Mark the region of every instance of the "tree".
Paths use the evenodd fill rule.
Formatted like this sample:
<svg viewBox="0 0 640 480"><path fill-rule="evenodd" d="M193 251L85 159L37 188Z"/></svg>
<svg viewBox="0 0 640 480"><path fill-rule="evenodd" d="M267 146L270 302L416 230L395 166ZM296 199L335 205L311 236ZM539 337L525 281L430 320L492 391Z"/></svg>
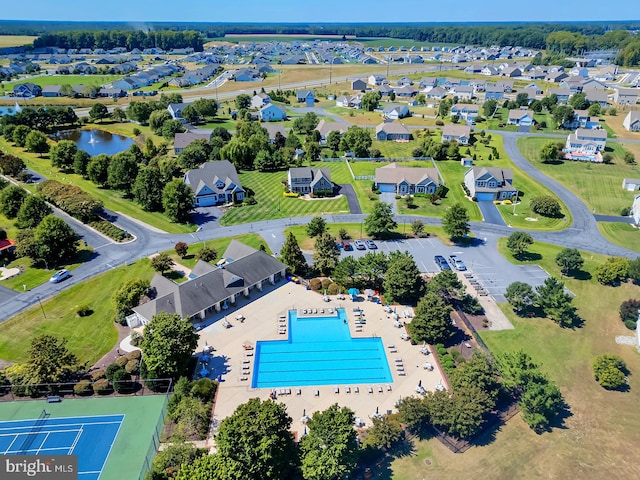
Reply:
<svg viewBox="0 0 640 480"><path fill-rule="evenodd" d="M341 149L345 151L349 151L353 153L355 157L363 158L369 156L369 149L372 144L372 139L369 130L358 126L352 126L348 128L343 137L340 144Z"/></svg>
<svg viewBox="0 0 640 480"><path fill-rule="evenodd" d="M336 151L339 150L340 143L341 139L341 134L338 130L334 130L329 133L327 137L326 144L332 151Z"/></svg>
<svg viewBox="0 0 640 480"><path fill-rule="evenodd" d="M118 107L114 108L109 117L112 120L119 123L124 121L126 119L126 115L124 111L121 107Z"/></svg>
<svg viewBox="0 0 640 480"><path fill-rule="evenodd" d="M577 249L571 248L565 248L556 255L555 261L560 268L562 275L567 275L571 272L577 271L581 269L584 263L584 261L580 253Z"/></svg>
<svg viewBox="0 0 640 480"><path fill-rule="evenodd" d="M26 196L17 214L16 221L16 225L20 228L34 228L48 215L52 213L52 210L41 195L35 194Z"/></svg>
<svg viewBox="0 0 640 480"><path fill-rule="evenodd" d="M33 260L37 262L44 262L49 268L53 266L63 264L74 256L77 251L77 234L61 218L49 215L42 219L42 220L34 230L33 240L35 250Z"/></svg>
<svg viewBox="0 0 640 480"><path fill-rule="evenodd" d="M224 419L220 424L216 440L220 466L224 474L217 478L231 480L276 480L295 477L297 453L293 435L290 431L292 420L286 411L285 404L254 398L238 406L231 416ZM354 433L351 422L349 426Z"/></svg>
<svg viewBox="0 0 640 480"><path fill-rule="evenodd" d="M27 135L31 132L31 128L25 125L18 125L13 132L13 141L17 147L24 147L26 142Z"/></svg>
<svg viewBox="0 0 640 480"><path fill-rule="evenodd" d="M340 256L340 252L337 246L335 237L326 232L317 237L314 247L315 251L313 256L314 266L321 274L328 275L332 272L336 265Z"/></svg>
<svg viewBox="0 0 640 480"><path fill-rule="evenodd" d="M564 402L561 392L555 384L545 379L545 381L541 383L533 381L528 384L519 402L523 418L528 425L533 429L538 432L548 429L552 421L559 413L564 406Z"/></svg>
<svg viewBox="0 0 640 480"><path fill-rule="evenodd" d="M559 127L561 127L565 124L571 123L574 118L574 111L572 107L567 105L560 105L562 106L557 106L553 112L553 117Z"/></svg>
<svg viewBox="0 0 640 480"><path fill-rule="evenodd" d="M57 144L52 147L50 151L50 158L53 166L64 170L71 169L73 166L75 155L78 150L76 144L71 140L60 140Z"/></svg>
<svg viewBox="0 0 640 480"><path fill-rule="evenodd" d="M524 92L520 92L519 94L518 92L515 101L517 107L529 106L529 97L528 93Z"/></svg>
<svg viewBox="0 0 640 480"><path fill-rule="evenodd" d="M601 386L607 389L620 389L626 385L627 381L625 373L627 369L625 362L619 356L611 354L602 354L595 358L593 362L593 373L596 380Z"/></svg>
<svg viewBox="0 0 640 480"><path fill-rule="evenodd" d="M132 193L136 202L141 205L144 210L149 211L158 211L162 206L162 194L164 186L164 182L162 174L158 168L153 166L143 166L139 170L133 185Z"/></svg>
<svg viewBox="0 0 640 480"><path fill-rule="evenodd" d="M217 259L218 253L216 249L209 247L204 246L198 253L197 256L198 260L200 260L209 263Z"/></svg>
<svg viewBox="0 0 640 480"><path fill-rule="evenodd" d="M450 270L444 270L433 277L427 284L427 291L431 292L442 298L449 303L454 298L462 298L465 292L465 287L454 272Z"/></svg>
<svg viewBox="0 0 640 480"><path fill-rule="evenodd" d="M87 166L87 174L90 180L94 183L101 186L106 186L108 179L108 171L110 160L109 156L105 154L101 154L96 156L92 157Z"/></svg>
<svg viewBox="0 0 640 480"><path fill-rule="evenodd" d="M122 190L128 195L131 191L138 172L138 166L135 158L130 152L120 152L112 157L107 170L107 182L110 187L115 190Z"/></svg>
<svg viewBox="0 0 640 480"><path fill-rule="evenodd" d="M621 303L619 311L620 318L627 326L627 322L632 322L633 326L637 323L639 315L640 307L640 300L636 299L629 299Z"/></svg>
<svg viewBox="0 0 640 480"><path fill-rule="evenodd" d="M25 167L24 162L19 157L12 155L6 155L0 152L0 173L9 176L15 177L20 174Z"/></svg>
<svg viewBox="0 0 640 480"><path fill-rule="evenodd" d="M431 292L427 292L418 303L415 309L415 315L408 327L410 333L413 340L417 342L426 342L430 344L434 344L447 342L453 335L456 327L452 324L450 315L451 307L445 304L443 300L435 294Z"/></svg>
<svg viewBox="0 0 640 480"><path fill-rule="evenodd" d="M73 169L74 173L81 175L86 178L88 165L91 159L91 157L86 151L82 150L78 150L73 158Z"/></svg>
<svg viewBox="0 0 640 480"><path fill-rule="evenodd" d="M488 99L483 105L483 115L488 118L492 116L496 110L498 104L497 100L493 99Z"/></svg>
<svg viewBox="0 0 640 480"><path fill-rule="evenodd" d="M196 108L191 104L186 106L185 106L181 113L182 118L183 118L188 122L193 124L194 123L198 122L200 115Z"/></svg>
<svg viewBox="0 0 640 480"><path fill-rule="evenodd" d="M385 298L390 302L406 304L414 304L418 299L422 293L424 288L424 283L413 258L408 252L393 251L388 258L388 267L384 277L383 287L385 294Z"/></svg>
<svg viewBox="0 0 640 480"><path fill-rule="evenodd" d="M289 232L281 250L280 255L283 262L288 266L292 273L299 275L304 275L308 268L306 261L295 236L292 232Z"/></svg>
<svg viewBox="0 0 640 480"><path fill-rule="evenodd" d="M416 220L411 223L411 230L414 235L418 237L422 235L424 231L424 224L421 220Z"/></svg>
<svg viewBox="0 0 640 480"><path fill-rule="evenodd" d="M530 201L530 206L533 211L538 214L547 217L553 218L557 218L562 216L562 211L559 203L557 199L551 196L539 196L533 197Z"/></svg>
<svg viewBox="0 0 640 480"><path fill-rule="evenodd" d="M364 227L367 234L375 239L388 237L395 228L397 228L397 224L393 218L393 211L390 204L383 202L376 202L372 212L364 221Z"/></svg>
<svg viewBox="0 0 640 480"><path fill-rule="evenodd" d="M598 282L604 285L608 285L615 286L626 280L628 277L629 264L630 264L629 260L625 258L609 258L605 263L598 266L595 273L595 276Z"/></svg>
<svg viewBox="0 0 640 480"><path fill-rule="evenodd" d="M107 108L104 104L100 103L95 103L91 108L89 112L89 117L92 122L94 122L97 120L101 120L108 117L109 113Z"/></svg>
<svg viewBox="0 0 640 480"><path fill-rule="evenodd" d="M429 425L430 420L429 405L422 398L418 398L414 396L409 396L401 398L397 408L400 419L412 433L419 434L425 430Z"/></svg>
<svg viewBox="0 0 640 480"><path fill-rule="evenodd" d="M419 105L423 105L426 104L426 98L425 94L421 93L417 94L419 95L416 95L415 100Z"/></svg>
<svg viewBox="0 0 640 480"><path fill-rule="evenodd" d="M160 135L162 131L162 128L165 122L172 119L171 115L167 109L163 109L161 110L156 110L151 113L149 117L149 126L156 135Z"/></svg>
<svg viewBox="0 0 640 480"><path fill-rule="evenodd" d="M150 120L150 116L154 110L153 106L149 103L145 102L141 102L131 101L129 105L126 110L126 116L131 120L138 122L142 124L146 124Z"/></svg>
<svg viewBox="0 0 640 480"><path fill-rule="evenodd" d="M27 136L25 140L25 147L29 152L36 153L41 157L43 153L47 153L49 151L50 147L47 136L43 133L36 130L32 130Z"/></svg>
<svg viewBox="0 0 640 480"><path fill-rule="evenodd" d="M367 435L363 445L379 449L383 448L390 449L402 438L403 429L397 417L393 415L384 415L380 417L372 416L372 421L373 425L367 431Z"/></svg>
<svg viewBox="0 0 640 480"><path fill-rule="evenodd" d="M379 102L381 98L381 94L378 92L371 91L364 94L361 100L363 110L370 112L374 111L378 106Z"/></svg>
<svg viewBox="0 0 640 480"><path fill-rule="evenodd" d="M67 349L67 339L59 339L50 335L41 335L36 337L32 340L29 352L29 359L27 360L26 369L27 374L24 380L26 384L40 384L61 383L69 380L71 376L78 371L80 367L76 356Z"/></svg>
<svg viewBox="0 0 640 480"><path fill-rule="evenodd" d="M564 283L553 277L548 277L543 284L536 287L537 298L536 301L537 306L542 309L547 317L562 326L571 326L576 318L576 310L573 304L573 299L569 294L564 291Z"/></svg>
<svg viewBox="0 0 640 480"><path fill-rule="evenodd" d="M190 219L190 211L192 210L194 202L194 196L191 188L179 179L175 179L166 184L163 190L162 197L162 204L165 212L172 221L180 223L187 223Z"/></svg>
<svg viewBox="0 0 640 480"><path fill-rule="evenodd" d="M240 110L247 109L251 107L251 98L249 95L245 94L241 94L236 97L235 102L236 109Z"/></svg>
<svg viewBox="0 0 640 480"><path fill-rule="evenodd" d="M181 121L171 119L173 120L168 120L163 123L161 133L164 138L168 140L173 140L176 133L180 133L186 131Z"/></svg>
<svg viewBox="0 0 640 480"><path fill-rule="evenodd" d="M310 162L317 161L320 155L321 151L320 146L316 143L306 143L304 148L306 157L305 158Z"/></svg>
<svg viewBox="0 0 640 480"><path fill-rule="evenodd" d="M569 104L573 109L578 110L585 110L590 107L590 102L586 99L586 94L582 93L576 93L569 98Z"/></svg>
<svg viewBox="0 0 640 480"><path fill-rule="evenodd" d="M12 185L0 190L0 213L9 219L12 219L16 217L24 201L27 196L27 192L23 188L13 185Z"/></svg>
<svg viewBox="0 0 640 480"><path fill-rule="evenodd" d="M116 291L113 296L112 299L116 312L122 311L126 314L131 314L131 309L139 305L141 297L146 294L151 284L146 280L138 278L133 278L125 281Z"/></svg>
<svg viewBox="0 0 640 480"><path fill-rule="evenodd" d="M527 251L528 247L534 243L531 234L524 232L518 231L513 233L508 237L507 244L507 248L511 251L513 255L517 258L521 256Z"/></svg>
<svg viewBox="0 0 640 480"><path fill-rule="evenodd" d="M183 258L187 255L188 251L188 244L184 242L177 242L174 247L175 252L182 258Z"/></svg>
<svg viewBox="0 0 640 480"><path fill-rule="evenodd" d="M529 284L522 282L513 282L506 288L505 297L510 305L511 305L515 313L522 315L528 311L536 302L537 298L533 288Z"/></svg>
<svg viewBox="0 0 640 480"><path fill-rule="evenodd" d="M198 114L202 117L215 117L217 113L217 102L212 99L201 98L195 101L191 104L196 110Z"/></svg>
<svg viewBox="0 0 640 480"><path fill-rule="evenodd" d="M602 108L600 104L596 102L589 104L588 112L589 116L597 117L601 115L602 113Z"/></svg>
<svg viewBox="0 0 640 480"><path fill-rule="evenodd" d="M442 220L442 225L445 232L454 241L462 238L470 233L469 218L466 208L460 203L456 203L449 208L444 214Z"/></svg>
<svg viewBox="0 0 640 480"><path fill-rule="evenodd" d="M540 151L540 160L544 163L552 162L558 160L559 156L559 152L556 142L550 141L544 144Z"/></svg>
<svg viewBox="0 0 640 480"><path fill-rule="evenodd" d="M355 468L358 454L358 444L356 432L353 427L354 417L353 411L346 407L339 407L336 402L326 410L319 412L315 412L308 423L309 431L308 435L303 436L300 442L300 451L302 466L302 474L306 480L332 480L338 478L343 478Z"/></svg>
<svg viewBox="0 0 640 480"><path fill-rule="evenodd" d="M175 264L171 258L167 253L161 252L152 258L151 264L152 268L162 274L166 271L170 270Z"/></svg>
<svg viewBox="0 0 640 480"><path fill-rule="evenodd" d="M332 280L337 284L346 289L353 287L355 288L359 278L360 268L360 263L352 256L346 256L338 262L332 274Z"/></svg>

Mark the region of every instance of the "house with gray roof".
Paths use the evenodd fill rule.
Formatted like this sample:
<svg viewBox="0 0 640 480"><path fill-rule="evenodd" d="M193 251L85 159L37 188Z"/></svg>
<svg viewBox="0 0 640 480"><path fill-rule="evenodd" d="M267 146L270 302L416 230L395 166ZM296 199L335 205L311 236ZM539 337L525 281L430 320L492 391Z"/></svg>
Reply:
<svg viewBox="0 0 640 480"><path fill-rule="evenodd" d="M603 161L601 153L606 146L607 134L606 130L600 129L592 129L578 128L575 132L570 134L567 138L564 151L564 158L570 160L586 161L599 163Z"/></svg>
<svg viewBox="0 0 640 480"><path fill-rule="evenodd" d="M206 162L196 169L189 170L184 177L184 181L192 190L194 194L194 205L195 207L216 205L235 202L243 202L245 191L242 187L236 170L232 163L227 160L220 161Z"/></svg>
<svg viewBox="0 0 640 480"><path fill-rule="evenodd" d="M262 291L265 286L274 285L282 280L286 273L286 265L264 252L254 249L233 239L223 255L224 261L215 266L202 261L198 261L187 281L178 284L160 274L156 274L152 280L149 292L149 301L133 308L133 314L127 317L127 322L130 327L134 327L148 324L156 314L164 312L174 314L194 322L199 322L233 305L242 297L250 297L252 291Z"/></svg>
<svg viewBox="0 0 640 480"><path fill-rule="evenodd" d="M616 104L621 105L635 105L637 102L639 89L635 88L615 88L614 95L613 99Z"/></svg>
<svg viewBox="0 0 640 480"><path fill-rule="evenodd" d="M210 133L193 131L191 131L183 132L179 132L175 134L174 141L174 151L175 155L179 155L186 147L194 141L201 140L210 141Z"/></svg>
<svg viewBox="0 0 640 480"><path fill-rule="evenodd" d="M512 186L513 178L513 173L511 169L507 169L492 167L472 167L464 174L464 183L469 191L471 197L478 201L489 201L511 199L517 196L518 191Z"/></svg>
<svg viewBox="0 0 640 480"><path fill-rule="evenodd" d="M392 192L401 195L420 193L435 193L440 184L440 180L437 169L433 168L407 167L399 166L396 162L383 167L375 169L375 187L382 192Z"/></svg>
<svg viewBox="0 0 640 480"><path fill-rule="evenodd" d="M397 141L406 142L410 141L412 137L411 133L407 127L399 122L390 121L386 121L376 126L376 139L382 141Z"/></svg>
<svg viewBox="0 0 640 480"><path fill-rule="evenodd" d="M457 103L451 107L450 112L450 117L458 117L467 121L474 121L479 115L480 108L479 105L471 104Z"/></svg>
<svg viewBox="0 0 640 480"><path fill-rule="evenodd" d="M339 121L333 122L329 122L322 118L315 129L320 133L320 139L319 143L323 146L326 145L327 138L332 131L336 131L340 133L341 136L348 130L349 126L346 122Z"/></svg>
<svg viewBox="0 0 640 480"><path fill-rule="evenodd" d="M461 144L465 145L469 143L471 136L471 127L466 125L446 124L442 130L442 143L455 141Z"/></svg>
<svg viewBox="0 0 640 480"><path fill-rule="evenodd" d="M507 124L510 125L526 126L530 126L534 124L534 112L531 110L513 109L508 111L508 115Z"/></svg>
<svg viewBox="0 0 640 480"><path fill-rule="evenodd" d="M314 92L311 90L298 90L296 95L297 99L297 101L302 103L303 102L305 103L305 107L313 107L314 105L315 99Z"/></svg>
<svg viewBox="0 0 640 480"><path fill-rule="evenodd" d="M404 118L410 115L409 109L407 105L395 104L392 103L385 106L382 111L382 117L393 120Z"/></svg>
<svg viewBox="0 0 640 480"><path fill-rule="evenodd" d="M296 168L290 168L288 172L288 187L290 191L295 193L321 195L333 194L334 189L334 185L331 179L331 174L329 169L314 169L307 167L298 167Z"/></svg>
<svg viewBox="0 0 640 480"><path fill-rule="evenodd" d="M266 130L268 134L271 143L275 143L276 137L278 133L286 139L287 135L283 125L275 123L276 124L268 123L262 124L262 128Z"/></svg>

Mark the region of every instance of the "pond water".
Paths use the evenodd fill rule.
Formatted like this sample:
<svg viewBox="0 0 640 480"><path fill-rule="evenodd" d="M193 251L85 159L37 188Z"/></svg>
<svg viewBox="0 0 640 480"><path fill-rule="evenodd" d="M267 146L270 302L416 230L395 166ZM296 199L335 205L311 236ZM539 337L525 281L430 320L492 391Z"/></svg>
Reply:
<svg viewBox="0 0 640 480"><path fill-rule="evenodd" d="M67 139L75 142L78 148L84 150L92 156L103 154L112 155L126 150L135 142L131 138L111 133L101 130L74 130L59 132L54 136L55 140Z"/></svg>

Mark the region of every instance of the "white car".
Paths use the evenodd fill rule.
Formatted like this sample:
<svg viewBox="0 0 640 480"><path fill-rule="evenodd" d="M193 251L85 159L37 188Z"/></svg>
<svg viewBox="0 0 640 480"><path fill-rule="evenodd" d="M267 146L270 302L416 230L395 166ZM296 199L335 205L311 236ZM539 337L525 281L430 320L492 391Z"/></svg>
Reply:
<svg viewBox="0 0 640 480"><path fill-rule="evenodd" d="M49 282L52 283L58 283L70 277L71 276L69 271L65 269L62 269L54 274L50 279Z"/></svg>

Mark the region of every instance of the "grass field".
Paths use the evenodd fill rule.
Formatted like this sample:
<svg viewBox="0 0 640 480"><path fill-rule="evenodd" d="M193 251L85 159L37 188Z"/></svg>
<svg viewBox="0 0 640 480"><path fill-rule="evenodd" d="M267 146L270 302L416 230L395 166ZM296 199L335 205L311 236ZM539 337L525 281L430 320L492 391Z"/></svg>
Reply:
<svg viewBox="0 0 640 480"><path fill-rule="evenodd" d="M113 348L117 340L117 331L114 325L115 312L111 299L116 287L131 278L151 279L153 271L147 258L130 265L117 268L66 289L54 297L41 303L47 318L44 318L40 305L36 305L5 321L0 324L0 358L14 362L24 362L28 357L28 349L32 338L38 335L49 334L67 339L69 350L75 354L81 362L92 364ZM91 315L86 317L76 317L76 308L82 305L87 305L95 312Z"/></svg>
<svg viewBox="0 0 640 480"><path fill-rule="evenodd" d="M557 180L583 200L590 209L594 209L595 213L607 215L619 215L623 208L630 207L633 201L634 193L622 189L622 182L625 177L637 178L640 174L640 166L625 164L622 158L623 150L619 143L610 143L614 160L614 164L594 164L587 162L571 162L567 161L557 164L544 164L539 159L539 151L546 142L557 139L538 137L527 137L518 140L518 146L524 156L542 172Z"/></svg>
<svg viewBox="0 0 640 480"><path fill-rule="evenodd" d="M197 256L204 246L215 249L218 253L218 259L222 258L224 252L232 240L237 240L258 250L262 244L266 249L267 253L271 253L267 244L261 236L256 234L247 234L233 237L228 237L205 241L197 243L193 243L189 245L188 252L184 258L180 258L173 249L166 252L171 256L174 261L187 267L192 269L197 262Z"/></svg>
<svg viewBox="0 0 640 480"><path fill-rule="evenodd" d="M166 406L167 397L163 395L147 395L143 396L65 399L59 403L46 405L46 411L52 415L48 418L55 419L68 417L93 417L104 415L124 414L124 418L110 452L100 478L106 480L137 478L154 457L148 457L153 440L156 436L158 428L162 429ZM0 402L0 418L8 420L37 419L43 408L42 401L20 401L18 402Z"/></svg>
<svg viewBox="0 0 640 480"><path fill-rule="evenodd" d="M634 228L631 224L623 222L598 222L597 225L600 232L608 241L623 247L640 252L640 231L638 228Z"/></svg>
<svg viewBox="0 0 640 480"><path fill-rule="evenodd" d="M522 319L515 316L506 304L503 309L514 325L514 330L480 332L493 354L521 350L526 351L559 386L571 410L563 428L555 428L552 432L537 435L526 426L519 415L482 440L479 445L462 454L453 454L435 439L418 442L415 454L404 456L392 463L388 478L407 480L426 478L465 479L471 471L476 478L524 479L541 478L623 479L640 476L640 469L628 454L628 449L640 441L640 419L637 415L637 391L640 387L640 358L633 347L617 345L613 338L617 335L635 334L626 329L618 317L618 306L625 299L637 297L637 287L627 284L620 287L602 287L594 280L565 279L567 287L577 295L575 300L579 313L585 321L584 327L574 330L561 328L546 319ZM603 353L612 353L622 356L630 370L630 393L603 390L593 379L590 366L594 357ZM540 263L550 274L561 276L553 260L560 247L536 243L530 250L543 256ZM584 254L586 271L593 272L597 264L607 260L603 256ZM424 465L427 458L431 465Z"/></svg>
<svg viewBox="0 0 640 480"><path fill-rule="evenodd" d="M12 90L15 85L26 83L31 83L42 86L53 85L84 85L101 86L123 77L118 75L42 75L6 83L5 86Z"/></svg>
<svg viewBox="0 0 640 480"><path fill-rule="evenodd" d="M27 45L32 44L34 40L38 38L37 36L8 35L0 35L0 48Z"/></svg>
<svg viewBox="0 0 640 480"><path fill-rule="evenodd" d="M324 213L349 213L346 197L335 198L306 200L302 198L284 197L282 181L286 183L287 175L286 171L264 173L256 171L239 173L239 178L244 188L253 190L258 203L254 205L245 205L231 209L225 213L221 220L221 225L230 225L242 223L248 223L275 218L281 218L303 216ZM330 168L333 183L351 183L351 178L344 163L323 163L317 162L312 165L313 168Z"/></svg>

